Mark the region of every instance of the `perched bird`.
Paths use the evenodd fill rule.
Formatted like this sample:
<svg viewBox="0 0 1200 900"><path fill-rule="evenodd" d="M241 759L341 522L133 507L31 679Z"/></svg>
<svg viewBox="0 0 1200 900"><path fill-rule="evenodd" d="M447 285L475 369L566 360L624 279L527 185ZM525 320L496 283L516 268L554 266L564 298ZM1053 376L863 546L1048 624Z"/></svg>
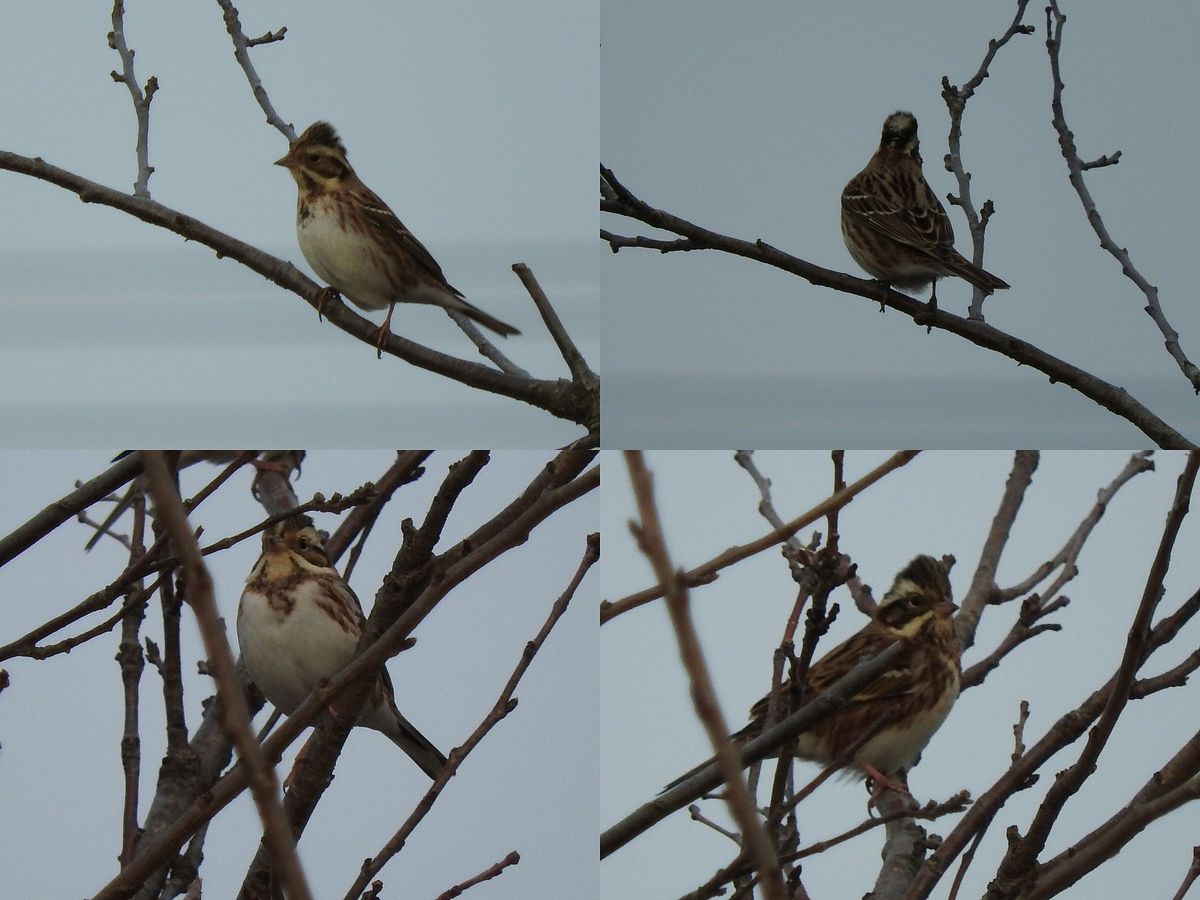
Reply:
<svg viewBox="0 0 1200 900"><path fill-rule="evenodd" d="M381 349L390 331L390 322L396 302L435 304L460 313L503 337L521 332L466 301L460 292L447 282L437 261L403 224L392 210L360 180L348 161L345 147L330 123L318 121L309 127L276 164L289 169L298 186L297 233L302 253L319 277L328 282L327 296L337 290L360 308L370 311L388 308L387 316L379 330L377 346Z"/></svg>
<svg viewBox="0 0 1200 900"><path fill-rule="evenodd" d="M237 629L241 653L250 676L266 698L283 713L290 715L321 681L333 677L350 662L366 622L359 600L327 558L321 537L308 515L295 515L272 525L263 534L263 550L248 578L239 603ZM380 673L357 723L383 733L410 756L431 779L437 777L447 758L400 714L395 701L392 684L385 668Z"/></svg>
<svg viewBox="0 0 1200 900"><path fill-rule="evenodd" d="M288 477L292 471L299 473L305 450L270 450L254 452L261 454L249 462L256 470L255 482L251 489L257 493L258 480L264 472L273 471ZM145 483L141 477L134 480L126 494L117 501L113 509L97 528L96 532L85 545L85 550L90 551L107 534L111 534L111 528L125 511L132 507L137 497L145 493ZM225 465L235 460L246 450L180 450L176 468L182 470L200 462L208 462L217 465ZM128 456L135 451L125 450L110 460L115 462Z"/></svg>
<svg viewBox="0 0 1200 900"><path fill-rule="evenodd" d="M955 250L953 230L947 212L923 176L916 119L910 112L897 111L885 119L879 148L863 170L847 183L841 197L841 224L844 241L852 257L868 273L885 284L916 290L933 283L929 307L936 308L936 279L949 275L959 276L987 294L1010 285L971 262Z"/></svg>
<svg viewBox="0 0 1200 900"><path fill-rule="evenodd" d="M916 557L899 573L880 604L871 623L810 666L806 686L787 681L782 686L777 721L798 710L816 694L823 693L861 661L873 657L898 640L903 650L889 669L853 696L847 704L801 733L790 750L797 757L826 764L837 761L874 726L885 711L895 709L897 715L850 755L847 765L875 780L878 792L885 788L904 790L904 776L945 719L958 696L961 676L960 649L952 617L955 608L946 569L940 561L925 555ZM749 724L731 737L737 743L747 742L765 730L770 695L753 705ZM704 768L707 762L668 785L672 787Z"/></svg>

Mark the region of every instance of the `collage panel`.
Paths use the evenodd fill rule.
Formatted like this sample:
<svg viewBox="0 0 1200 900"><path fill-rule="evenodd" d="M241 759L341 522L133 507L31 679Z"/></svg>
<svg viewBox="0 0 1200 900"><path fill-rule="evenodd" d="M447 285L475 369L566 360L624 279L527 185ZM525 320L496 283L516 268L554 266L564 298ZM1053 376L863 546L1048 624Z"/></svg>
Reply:
<svg viewBox="0 0 1200 900"><path fill-rule="evenodd" d="M1191 819L1200 764L1194 697L1200 591L1195 563L1200 531L1194 512L1200 454L1164 451L918 451L633 452L606 477L606 556L601 613L601 893L602 897L1183 897L1194 879Z"/></svg>
<svg viewBox="0 0 1200 900"><path fill-rule="evenodd" d="M1200 204L1200 180L1190 177L1198 121L1188 115L1196 73L1195 20L1185 5L1104 10L1083 4L930 0L901 4L696 4L683 0L604 0L601 24L601 278L607 321L605 422L608 446L687 449L917 446L955 448L1191 448L1200 440L1200 304L1193 303L1188 271L1192 232L1174 213ZM1150 57L1187 76L1166 84L1142 61Z"/></svg>
<svg viewBox="0 0 1200 900"><path fill-rule="evenodd" d="M562 799L593 796L599 744L593 705L597 636L592 603L598 555L598 468L592 452L570 451L141 451L108 460L94 451L0 452L5 502L0 518L0 710L0 773L6 810L20 810L22 828L10 830L1 881L5 896L301 897L436 896L490 882L493 896L572 896L596 879L591 811ZM72 861L48 872L48 858Z"/></svg>
<svg viewBox="0 0 1200 900"><path fill-rule="evenodd" d="M0 377L19 388L0 397L0 413L24 446L167 446L246 443L250 434L303 445L557 448L599 430L597 282L595 271L595 134L598 85L597 10L593 2L405 4L368 0L336 14L312 1L243 6L223 1L183 7L110 3L58 21L36 5L10 9L0 41L10 84L0 158L5 203L0 214Z"/></svg>

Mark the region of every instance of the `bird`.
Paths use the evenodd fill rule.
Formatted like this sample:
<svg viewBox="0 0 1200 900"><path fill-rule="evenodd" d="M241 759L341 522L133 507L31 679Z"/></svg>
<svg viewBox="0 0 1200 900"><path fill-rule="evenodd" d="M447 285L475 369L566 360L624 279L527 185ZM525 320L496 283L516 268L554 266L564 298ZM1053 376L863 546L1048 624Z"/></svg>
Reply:
<svg viewBox="0 0 1200 900"><path fill-rule="evenodd" d="M289 170L298 186L296 225L299 245L306 260L328 285L318 310L335 290L361 309L371 311L387 308L388 312L376 335L379 355L388 335L396 302L433 304L459 313L504 337L520 334L519 330L469 303L458 290L449 284L436 260L383 201L361 181L349 163L345 147L333 126L320 120L307 128L276 164Z"/></svg>
<svg viewBox="0 0 1200 900"><path fill-rule="evenodd" d="M267 451L253 451L260 455L248 462L257 470L251 490L257 495L258 480L266 472L277 472L288 478L293 470L298 473L305 454L302 450L271 450ZM122 496L85 545L85 551L91 551L106 534L111 534L111 528L124 512L132 507L137 497L147 492L143 477L138 477L130 486L129 490ZM180 450L176 468L182 470L202 461L217 465L224 465L236 460L245 450ZM136 451L125 450L117 454L111 461L115 463Z"/></svg>
<svg viewBox="0 0 1200 900"><path fill-rule="evenodd" d="M961 680L960 648L952 617L955 607L945 564L931 556L919 555L899 572L868 625L816 661L808 670L806 682L799 686L789 679L781 685L779 713L768 723L769 694L752 706L748 725L730 737L738 745L757 737L770 724L798 710L814 696L824 692L864 660L874 657L898 640L902 646L899 655L887 670L852 696L846 704L802 732L788 749L796 757L825 764L839 763L875 781L872 803L885 788L907 793L906 774L946 718L958 697ZM868 733L889 709L896 715L856 749L850 749ZM705 768L712 762L699 765L667 786L668 790Z"/></svg>
<svg viewBox="0 0 1200 900"><path fill-rule="evenodd" d="M885 118L879 147L864 169L848 181L841 195L841 225L844 242L855 262L876 279L887 285L916 290L932 283L930 309L936 309L936 279L950 275L961 277L987 294L1011 285L971 262L954 249L953 229L945 209L923 176L916 119L911 112L897 111Z"/></svg>
<svg viewBox="0 0 1200 900"><path fill-rule="evenodd" d="M241 654L248 673L263 694L281 713L291 714L321 682L339 673L351 660L366 622L358 597L328 560L321 535L308 515L297 514L272 524L263 532L262 552L248 576L238 607L236 626ZM357 723L383 733L405 752L430 778L436 778L447 762L447 758L398 711L390 675L382 666Z"/></svg>

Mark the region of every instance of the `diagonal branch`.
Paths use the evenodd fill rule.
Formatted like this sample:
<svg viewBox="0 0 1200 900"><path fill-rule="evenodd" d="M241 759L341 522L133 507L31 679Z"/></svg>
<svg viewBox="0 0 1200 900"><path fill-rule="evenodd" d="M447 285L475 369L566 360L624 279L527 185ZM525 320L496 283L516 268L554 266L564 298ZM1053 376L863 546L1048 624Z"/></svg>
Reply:
<svg viewBox="0 0 1200 900"><path fill-rule="evenodd" d="M1120 152L1089 163L1081 162L1072 132L1067 125L1062 100L1064 85L1061 75L1060 60L1063 27L1067 18L1058 10L1058 4L1052 0L1046 9L1047 33L1046 43L1053 84L1052 101L1053 125L1058 135L1060 149L1067 164L1069 181L1079 198L1089 224L1098 237L1101 247L1117 260L1124 275L1142 292L1146 299L1145 311L1157 325L1165 340L1165 347L1196 392L1200 395L1200 369L1188 359L1179 342L1179 336L1167 319L1159 301L1158 290L1137 270L1127 249L1118 246L1109 233L1083 177L1084 170L1119 163Z"/></svg>
<svg viewBox="0 0 1200 900"><path fill-rule="evenodd" d="M83 202L100 204L118 209L146 222L208 246L220 257L229 257L300 297L317 310L324 290L292 265L160 203L114 190L38 159L0 150L0 168L21 173L55 184L77 194ZM583 426L598 418L598 401L585 387L566 380L538 380L518 377L470 361L443 354L393 334L388 335L383 350L415 366L440 374L475 388L516 399ZM325 303L323 315L342 330L375 347L377 327L342 303Z"/></svg>
<svg viewBox="0 0 1200 900"><path fill-rule="evenodd" d="M248 39L242 29L238 11L230 0L216 0L222 9L226 28L233 42L235 58L243 70L256 100L266 115L267 122L280 131L291 144L298 138L291 124L284 122L282 118L275 110L257 72L250 59L248 51L250 47L283 40L287 30L285 26L273 33L269 32L260 38Z"/></svg>
<svg viewBox="0 0 1200 900"><path fill-rule="evenodd" d="M142 455L158 520L162 523L183 562L187 600L196 618L217 687L221 724L237 747L240 759L247 772L250 788L264 826L264 840L283 876L289 898L312 900L280 801L278 782L251 729L251 716L237 673L236 665L215 600L212 579L203 563L195 536L162 452L145 450Z"/></svg>
<svg viewBox="0 0 1200 900"><path fill-rule="evenodd" d="M760 240L752 242L714 232L646 204L621 184L609 169L601 166L602 174L617 194L617 201L601 201L601 210L622 215L688 238L695 249L712 249L747 258L800 276L817 286L833 288L843 293L857 295L896 310L913 319L920 327L933 326L957 335L979 346L1041 371L1053 382L1061 382L1131 423L1162 448L1193 449L1196 444L1158 417L1121 387L1107 382L1025 341L985 323L958 316L941 309L930 310L927 304L888 288L876 281L865 280L824 268L779 250Z"/></svg>
<svg viewBox="0 0 1200 900"><path fill-rule="evenodd" d="M714 558L684 573L683 578L689 586L709 583L714 580L722 569L772 547L819 519L827 515L830 510L844 506L865 489L892 471L909 463L920 451L900 451L857 481L823 501L799 517L746 544L730 547ZM663 597L662 586L657 585L615 601L605 601L600 605L601 625L622 613Z"/></svg>

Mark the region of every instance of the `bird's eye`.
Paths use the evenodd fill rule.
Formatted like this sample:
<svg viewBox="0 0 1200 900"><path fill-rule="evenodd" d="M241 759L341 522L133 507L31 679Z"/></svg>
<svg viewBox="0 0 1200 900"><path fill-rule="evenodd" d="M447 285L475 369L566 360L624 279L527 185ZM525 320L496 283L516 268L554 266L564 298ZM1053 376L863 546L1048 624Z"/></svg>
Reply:
<svg viewBox="0 0 1200 900"><path fill-rule="evenodd" d="M308 161L314 163L318 161L320 155L313 153L309 153L307 156Z"/></svg>

